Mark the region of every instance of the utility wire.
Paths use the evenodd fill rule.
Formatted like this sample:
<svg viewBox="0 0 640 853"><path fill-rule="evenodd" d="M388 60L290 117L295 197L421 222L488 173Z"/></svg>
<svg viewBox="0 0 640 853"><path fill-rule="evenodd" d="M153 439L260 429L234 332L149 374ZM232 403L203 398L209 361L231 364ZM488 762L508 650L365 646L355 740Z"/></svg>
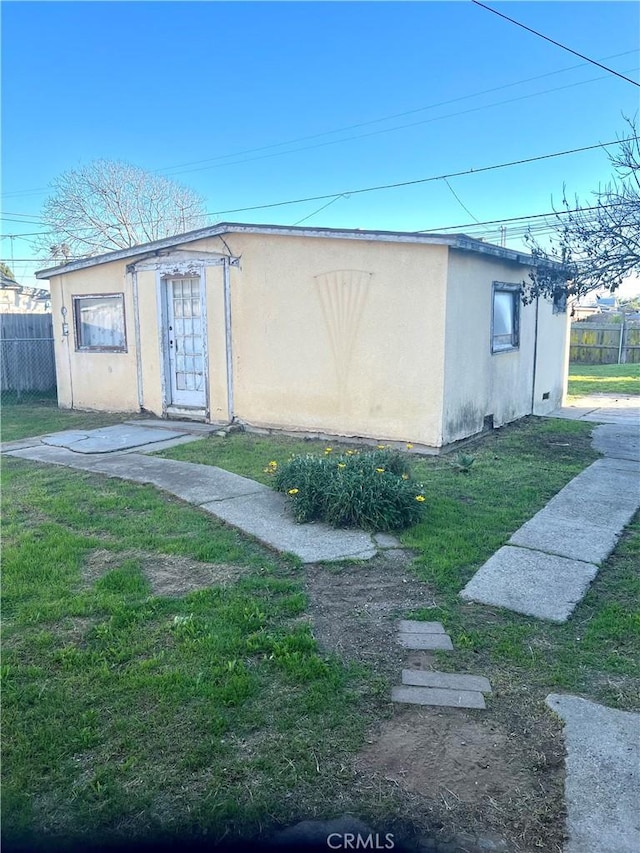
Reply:
<svg viewBox="0 0 640 853"><path fill-rule="evenodd" d="M528 94L506 99L501 101L457 111L409 123L353 135L338 139L329 140L283 151L278 151L230 161L225 163L215 163L210 165L173 172L172 177L182 174L204 171L211 169L237 165L271 158L291 155L319 148L341 144L345 142L373 137L448 119L480 112L490 108L502 106L539 96L557 92L594 82L607 79L606 74L598 77Z"/></svg>
<svg viewBox="0 0 640 853"><path fill-rule="evenodd" d="M322 132L268 145L196 161L191 161L173 166L158 168L155 172L172 172L187 166L198 165L269 150L275 148L315 139L325 136L400 118L439 107L480 96L576 69L581 67L582 63L476 92L406 111ZM309 146L291 151L281 152L266 156L294 153L325 145L339 143L382 133L386 133L460 115L514 102L543 94L551 93L576 86L605 79L604 77L597 77L549 90L545 90L518 97L423 121L386 129L369 134L362 134L328 142L317 146ZM49 186L37 189L1 193L5 197L9 197L46 192ZM605 58L616 58L634 53L637 51L624 51ZM259 157L235 161L232 163L219 165L234 165L263 158ZM210 166L203 169L186 169L175 174L206 170ZM606 70L610 70L605 66L595 63ZM25 214L11 214L21 216L28 216Z"/></svg>
<svg viewBox="0 0 640 853"><path fill-rule="evenodd" d="M448 180L445 177L444 181L450 191L454 197L458 202L463 209L468 213L475 222L480 222L477 218L465 205L452 187Z"/></svg>
<svg viewBox="0 0 640 853"><path fill-rule="evenodd" d="M382 190L422 184L458 177L487 172L573 154L619 144L626 141L634 141L640 137L635 136L624 139L618 139L593 145L561 151L484 167L473 168L457 172L383 185L320 195L272 203L219 211L207 212L206 216L216 216L278 207L314 201L332 200L342 196L362 194ZM25 234L5 235L11 237L32 236ZM40 232L41 235L56 233L55 231Z"/></svg>
<svg viewBox="0 0 640 853"><path fill-rule="evenodd" d="M463 228L490 225L508 224L509 223L540 219L546 217L567 215L572 213L593 211L599 209L615 207L625 203L622 202L605 205L598 205L587 207L583 207L560 211L554 210L539 214L531 214L523 216L506 218L473 223L467 223L456 225L420 230L406 233L420 234L439 233L450 230L458 230ZM42 258L0 258L0 262L12 262L23 262L46 263L54 259ZM76 257L65 259L65 261L82 260L86 260L86 257Z"/></svg>
<svg viewBox="0 0 640 853"><path fill-rule="evenodd" d="M571 66L498 86L412 109L318 133L295 138L281 142L239 151L232 154L225 154L196 161L191 161L169 167L163 167L157 171L167 172L191 166L196 166L221 160L269 150L275 148L313 140L329 135L348 131L404 117L473 98L478 97L573 70L581 68L584 62ZM605 57L605 59L614 58L635 54L634 50L620 53ZM592 82L605 78L593 78L582 82Z"/></svg>
<svg viewBox="0 0 640 853"><path fill-rule="evenodd" d="M207 212L206 216L219 216L231 213L237 213L263 209L267 209L312 201L336 200L340 197L408 186L418 185L458 177L482 173L578 153L620 144L621 142L634 141L640 137L634 136L586 146L497 164L413 180L326 194L272 203L219 211ZM27 234L4 235L12 238L33 235ZM57 232L53 231L37 232L40 236Z"/></svg>
<svg viewBox="0 0 640 853"><path fill-rule="evenodd" d="M473 4L486 10L531 33L592 64L640 88L640 84L609 67L602 64L543 34L517 21L494 9L476 0L470 0Z"/></svg>
<svg viewBox="0 0 640 853"><path fill-rule="evenodd" d="M296 226L306 221L336 202L342 198L346 198L348 197L342 194L337 196L313 212L292 224Z"/></svg>
<svg viewBox="0 0 640 853"><path fill-rule="evenodd" d="M474 227L474 225L482 225L501 224L526 220L532 220L552 216L562 216L579 212L587 212L607 208L617 207L626 203L624 202L616 202L618 203L602 204L586 207L579 207L557 211L553 210L546 213L492 220L473 223L466 223L450 226L445 226L427 229L422 229L413 233L417 234L457 230L463 228Z"/></svg>
<svg viewBox="0 0 640 853"><path fill-rule="evenodd" d="M627 141L633 141L639 138L634 136L624 139L618 139L603 143L537 156L479 168L473 168L461 171L402 182L344 191L340 193L332 193L297 199L233 209L209 212L208 215L215 216L277 207L313 201L321 201L333 198L339 195L352 195L421 184L468 175L481 173L577 153L605 147Z"/></svg>

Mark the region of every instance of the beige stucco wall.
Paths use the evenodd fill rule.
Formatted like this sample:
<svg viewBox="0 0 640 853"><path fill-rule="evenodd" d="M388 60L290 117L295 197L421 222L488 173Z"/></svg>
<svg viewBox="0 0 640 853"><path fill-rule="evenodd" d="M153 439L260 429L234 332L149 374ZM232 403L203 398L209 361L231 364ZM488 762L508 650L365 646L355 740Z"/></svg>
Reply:
<svg viewBox="0 0 640 853"><path fill-rule="evenodd" d="M443 433L446 444L482 431L485 417L492 415L495 427L531 413L534 351L535 306L520 306L520 345L517 350L491 353L492 287L493 280L518 284L527 278L528 268L516 263L456 250L450 250L447 294Z"/></svg>
<svg viewBox="0 0 640 853"><path fill-rule="evenodd" d="M225 329L224 274L222 266L211 266L206 268L207 328L208 349L209 395L208 401L211 420L225 422L231 418L227 396L226 337Z"/></svg>
<svg viewBox="0 0 640 853"><path fill-rule="evenodd" d="M447 251L445 247L339 239L232 233L224 238L233 255L241 257L241 268L231 270L235 416L251 425L385 439L408 440L437 446L441 440L445 291ZM220 240L213 239L191 244L189 248L220 252Z"/></svg>
<svg viewBox="0 0 640 853"><path fill-rule="evenodd" d="M157 305L157 277L155 271L143 271L136 273L137 280L140 349L143 356L140 361L140 405L147 411L162 417L163 410L162 387L162 361L160 349L160 326ZM128 274L132 281L133 287L133 274Z"/></svg>
<svg viewBox="0 0 640 853"><path fill-rule="evenodd" d="M565 402L568 379L571 317L569 311L554 314L552 301L540 298L539 302L537 358L533 414L546 415Z"/></svg>
<svg viewBox="0 0 640 853"><path fill-rule="evenodd" d="M113 262L84 270L76 271L51 279L52 309L59 405L63 408L79 408L109 411L138 411L136 356L131 285L126 273L125 262ZM74 325L72 296L79 295L107 294L124 293L126 342L127 351L120 353L88 352L77 352ZM61 307L67 308L66 320L69 326L69 336L63 336Z"/></svg>

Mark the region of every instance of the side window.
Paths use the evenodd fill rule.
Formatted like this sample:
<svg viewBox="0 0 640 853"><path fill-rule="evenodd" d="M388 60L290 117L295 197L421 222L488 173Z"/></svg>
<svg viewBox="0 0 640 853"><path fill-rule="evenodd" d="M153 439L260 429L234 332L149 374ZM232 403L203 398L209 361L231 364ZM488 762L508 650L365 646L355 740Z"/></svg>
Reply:
<svg viewBox="0 0 640 853"><path fill-rule="evenodd" d="M74 323L76 338L76 350L81 351L114 352L126 352L126 342L124 308L124 294L102 294L104 295L73 296Z"/></svg>
<svg viewBox="0 0 640 853"><path fill-rule="evenodd" d="M519 348L520 304L520 285L501 282L493 282L492 307L491 346L492 353L501 352Z"/></svg>

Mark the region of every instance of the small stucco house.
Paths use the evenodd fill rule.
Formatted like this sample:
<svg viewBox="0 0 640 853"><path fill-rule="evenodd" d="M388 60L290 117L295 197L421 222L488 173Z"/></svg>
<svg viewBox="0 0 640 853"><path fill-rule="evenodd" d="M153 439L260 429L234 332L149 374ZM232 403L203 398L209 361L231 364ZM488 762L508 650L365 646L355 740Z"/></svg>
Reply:
<svg viewBox="0 0 640 853"><path fill-rule="evenodd" d="M36 277L50 280L60 407L115 411L147 411L161 417L185 417L214 422L239 421L247 426L414 443L437 448L532 413L546 414L562 402L568 359L568 315L542 299L524 307L519 291L530 270L531 256L460 235L450 235L221 223L204 229L39 271Z"/></svg>
<svg viewBox="0 0 640 853"><path fill-rule="evenodd" d="M18 282L2 273L0 283L0 314L42 314L50 312L51 308L50 299L50 294L48 290L20 285Z"/></svg>

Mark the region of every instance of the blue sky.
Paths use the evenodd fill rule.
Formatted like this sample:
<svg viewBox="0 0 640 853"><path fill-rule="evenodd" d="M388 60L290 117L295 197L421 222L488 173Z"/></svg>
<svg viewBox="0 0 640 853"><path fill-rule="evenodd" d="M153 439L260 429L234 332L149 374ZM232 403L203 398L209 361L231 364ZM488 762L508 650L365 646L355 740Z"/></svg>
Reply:
<svg viewBox="0 0 640 853"><path fill-rule="evenodd" d="M50 183L61 172L97 158L121 159L178 179L202 193L214 218L236 221L344 227L417 230L544 213L561 200L562 187L584 199L611 175L603 149L442 181L339 198L318 212L332 198L262 210L223 212L241 208L321 195L463 171L610 141L626 131L623 116L638 112L638 88L468 2L69 2L6 2L2 4L2 78L3 259L12 260L17 280L33 285L32 271L40 267L28 238L13 236L41 230L37 220ZM640 7L634 2L487 2L499 11L634 79L639 80ZM497 242L499 229L461 228ZM507 245L518 246L522 228L507 226Z"/></svg>

